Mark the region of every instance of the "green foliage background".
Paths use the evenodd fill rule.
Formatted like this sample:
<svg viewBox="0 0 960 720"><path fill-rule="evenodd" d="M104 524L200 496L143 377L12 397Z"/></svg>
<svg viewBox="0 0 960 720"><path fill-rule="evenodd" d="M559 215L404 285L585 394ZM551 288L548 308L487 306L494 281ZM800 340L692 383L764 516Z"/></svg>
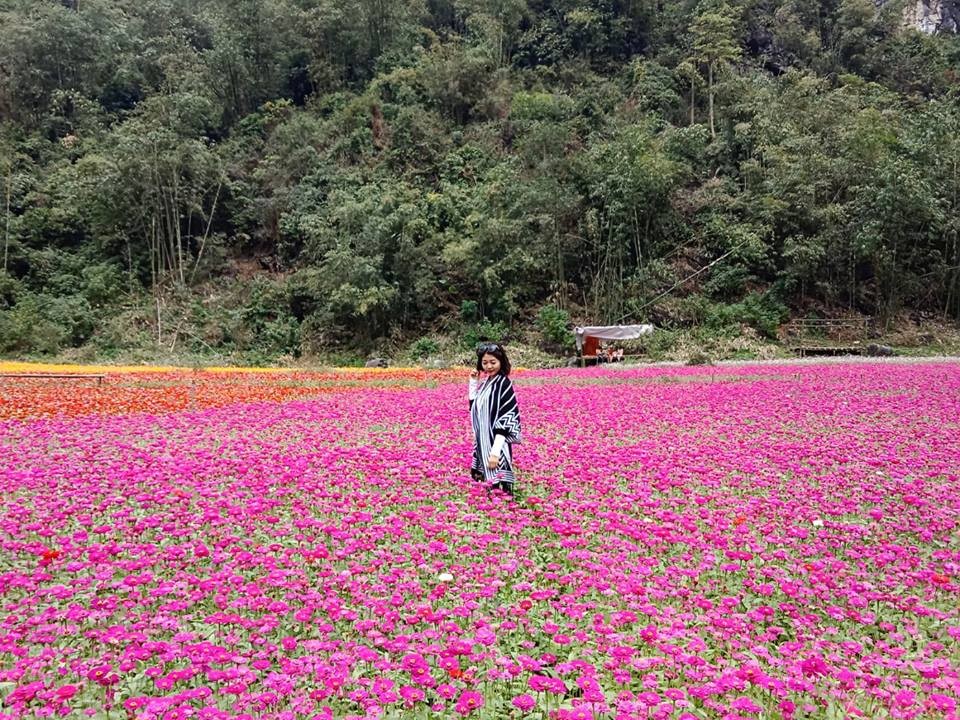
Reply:
<svg viewBox="0 0 960 720"><path fill-rule="evenodd" d="M904 3L865 0L347 0L0 0L0 188L1 194L0 353L29 356L84 346L106 355L136 346L232 351L265 358L414 341L430 332L460 328L465 337L503 335L520 323L539 328L546 347L567 348L566 319L611 322L627 316L669 327L750 325L768 336L791 314L848 311L889 318L906 309L953 319L960 317L960 40L954 35L924 35L903 25ZM414 354L427 355L434 346L424 340Z"/></svg>

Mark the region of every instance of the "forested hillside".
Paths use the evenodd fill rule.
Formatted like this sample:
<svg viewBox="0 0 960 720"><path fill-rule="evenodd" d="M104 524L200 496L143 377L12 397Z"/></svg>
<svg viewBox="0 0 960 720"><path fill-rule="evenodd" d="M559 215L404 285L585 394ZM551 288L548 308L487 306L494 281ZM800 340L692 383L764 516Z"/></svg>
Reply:
<svg viewBox="0 0 960 720"><path fill-rule="evenodd" d="M3 245L0 273L0 352L10 355L50 353L85 345L105 354L133 346L248 351L274 356L412 342L432 331L461 328L465 336L498 334L537 318L556 341L563 321L636 319L671 326L745 324L770 335L790 315L847 312L890 318L904 311L960 319L960 43L954 4L863 0L76 0L0 0L0 179Z"/></svg>

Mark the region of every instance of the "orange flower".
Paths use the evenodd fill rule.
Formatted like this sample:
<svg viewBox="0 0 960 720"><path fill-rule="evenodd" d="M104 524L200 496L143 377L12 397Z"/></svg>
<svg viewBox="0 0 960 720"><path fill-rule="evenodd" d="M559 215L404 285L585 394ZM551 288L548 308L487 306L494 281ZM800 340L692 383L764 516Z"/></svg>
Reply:
<svg viewBox="0 0 960 720"><path fill-rule="evenodd" d="M37 375L50 374L64 375L104 374L103 383L82 379L65 381L40 377L5 378L0 384L0 420L13 419L20 420L54 416L117 415L136 413L157 414L257 402L283 402L335 392L351 392L377 387L403 392L430 383L460 381L460 370L430 370L407 368L307 371L253 368L193 370L166 368L34 365L23 363L0 363L0 371Z"/></svg>
<svg viewBox="0 0 960 720"><path fill-rule="evenodd" d="M39 564L43 567L50 565L52 561L61 557L61 551L54 549L46 549L41 555L40 563Z"/></svg>

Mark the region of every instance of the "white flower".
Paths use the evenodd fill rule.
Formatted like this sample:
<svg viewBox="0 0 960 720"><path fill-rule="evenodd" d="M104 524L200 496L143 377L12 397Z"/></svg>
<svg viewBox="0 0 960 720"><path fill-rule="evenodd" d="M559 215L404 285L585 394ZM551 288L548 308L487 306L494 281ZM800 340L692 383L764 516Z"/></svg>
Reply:
<svg viewBox="0 0 960 720"><path fill-rule="evenodd" d="M824 524L823 520L818 518L812 521L812 525L819 528L824 526Z"/></svg>
<svg viewBox="0 0 960 720"><path fill-rule="evenodd" d="M438 580L443 583L448 583L454 581L454 576L449 573L445 572L438 575Z"/></svg>

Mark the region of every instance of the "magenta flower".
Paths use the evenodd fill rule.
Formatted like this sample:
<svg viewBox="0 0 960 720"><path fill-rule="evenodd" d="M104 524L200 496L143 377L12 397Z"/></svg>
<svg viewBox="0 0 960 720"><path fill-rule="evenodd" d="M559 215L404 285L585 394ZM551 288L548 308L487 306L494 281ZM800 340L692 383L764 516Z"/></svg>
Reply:
<svg viewBox="0 0 960 720"><path fill-rule="evenodd" d="M454 686L447 684L440 684L434 689L440 697L446 700L450 700L457 696L458 691Z"/></svg>
<svg viewBox="0 0 960 720"><path fill-rule="evenodd" d="M454 708L456 712L462 715L468 715L477 709L483 707L484 703L484 698L480 693L470 690L466 690L461 694L456 703Z"/></svg>
<svg viewBox="0 0 960 720"><path fill-rule="evenodd" d="M66 701L72 698L77 692L78 688L74 685L63 685L56 689L55 694L56 698L61 701Z"/></svg>
<svg viewBox="0 0 960 720"><path fill-rule="evenodd" d="M0 684L5 720L103 712L105 708L147 720L193 716L204 719L377 718L418 709L487 720L498 711L468 693L511 699L507 712L589 713L602 718L759 717L758 707L787 719L838 707L852 717L874 714L901 720L956 714L959 564L947 541L958 531L960 449L956 441L960 371L957 362L567 370L519 373L515 382L530 438L516 450L524 502L507 502L468 481L464 465L471 445L462 385L364 375L198 373L210 402L182 411L191 389L175 374L118 378L86 414L13 415L8 384L0 390L0 551L9 561L0 575L0 594L9 612L0 619ZM142 411L113 416L103 406L126 392Z"/></svg>
<svg viewBox="0 0 960 720"><path fill-rule="evenodd" d="M753 700L746 696L742 696L735 699L731 704L731 708L737 712L754 714L762 712L762 708L756 704Z"/></svg>
<svg viewBox="0 0 960 720"><path fill-rule="evenodd" d="M562 708L557 711L557 716L558 720L595 720L595 716L593 712L587 708L583 707L578 707L576 708L568 709Z"/></svg>
<svg viewBox="0 0 960 720"><path fill-rule="evenodd" d="M399 693L400 697L404 700L408 707L409 707L418 702L423 702L426 696L424 692L421 688L414 686L406 685L400 688Z"/></svg>
<svg viewBox="0 0 960 720"><path fill-rule="evenodd" d="M511 700L512 705L523 712L529 712L536 706L536 702L534 698L527 694L522 694L515 697Z"/></svg>

